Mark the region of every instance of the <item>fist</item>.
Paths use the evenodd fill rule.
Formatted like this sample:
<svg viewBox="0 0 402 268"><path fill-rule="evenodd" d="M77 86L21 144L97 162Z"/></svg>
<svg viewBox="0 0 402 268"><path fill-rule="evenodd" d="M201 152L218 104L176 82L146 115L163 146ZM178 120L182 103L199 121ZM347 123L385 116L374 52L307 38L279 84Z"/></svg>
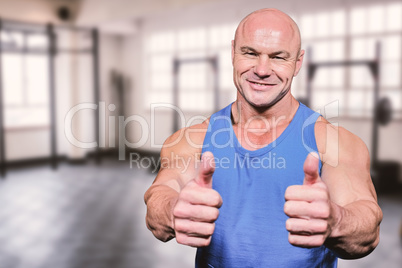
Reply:
<svg viewBox="0 0 402 268"><path fill-rule="evenodd" d="M209 246L215 227L215 222L219 215L219 209L222 204L222 199L218 192L212 189L212 178L215 168L214 159L212 153L208 152L205 152L202 157L200 169L196 177L187 184L181 191L177 202L173 210L175 235L177 243L195 247Z"/></svg>
<svg viewBox="0 0 402 268"><path fill-rule="evenodd" d="M327 186L321 179L318 172L318 154L312 153L307 156L304 165L304 171L305 175L303 185L293 185L288 187L285 193L285 199L284 212L289 218L286 222L286 228L289 233L289 241L292 245L309 248L322 246L331 232L332 214L331 207L331 203Z"/></svg>

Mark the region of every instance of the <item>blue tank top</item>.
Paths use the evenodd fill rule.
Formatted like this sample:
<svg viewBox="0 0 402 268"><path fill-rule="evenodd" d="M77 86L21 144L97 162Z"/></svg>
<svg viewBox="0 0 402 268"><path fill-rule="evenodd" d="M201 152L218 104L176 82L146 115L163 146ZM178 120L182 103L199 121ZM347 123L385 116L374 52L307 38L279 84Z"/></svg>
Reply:
<svg viewBox="0 0 402 268"><path fill-rule="evenodd" d="M291 185L302 184L304 179L303 164L309 152L317 151L314 130L314 126L319 114L300 104L295 116L280 136L270 144L260 149L252 151L244 149L239 143L233 130L231 120L231 105L212 115L209 124L204 141L202 152L210 151L214 154L216 167L213 177L213 188L219 192L222 197L223 203L209 247L198 248L196 258L196 267L225 267L230 268L263 267L337 267L337 259L333 252L324 246L310 249L295 247L288 242L288 232L284 224L288 218L283 210L285 200L284 195L287 187ZM322 164L320 160L319 171Z"/></svg>

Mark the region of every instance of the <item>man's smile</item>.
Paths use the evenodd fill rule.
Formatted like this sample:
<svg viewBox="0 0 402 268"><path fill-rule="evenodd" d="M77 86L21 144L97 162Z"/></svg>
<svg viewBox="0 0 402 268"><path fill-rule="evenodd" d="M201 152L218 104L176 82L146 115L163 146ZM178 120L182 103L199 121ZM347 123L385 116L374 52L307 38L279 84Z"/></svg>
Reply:
<svg viewBox="0 0 402 268"><path fill-rule="evenodd" d="M252 88L257 90L261 90L265 89L270 88L276 85L276 83L271 83L260 81L246 80L251 86Z"/></svg>

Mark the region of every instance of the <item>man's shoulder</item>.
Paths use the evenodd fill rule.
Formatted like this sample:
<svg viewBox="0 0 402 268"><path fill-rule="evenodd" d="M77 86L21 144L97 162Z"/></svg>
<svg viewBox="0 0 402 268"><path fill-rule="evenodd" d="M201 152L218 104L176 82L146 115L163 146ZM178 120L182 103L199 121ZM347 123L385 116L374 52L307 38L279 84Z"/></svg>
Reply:
<svg viewBox="0 0 402 268"><path fill-rule="evenodd" d="M315 127L315 133L318 139L319 138L327 138L328 131L332 131L331 132L335 131L338 133L338 137L344 139L361 140L359 137L354 134L343 127L336 125L333 124L326 119L322 116L319 116L316 122Z"/></svg>
<svg viewBox="0 0 402 268"><path fill-rule="evenodd" d="M193 155L199 153L201 153L204 140L208 128L209 120L208 118L204 122L187 127L181 129L176 132L166 139L162 148L161 155L165 154L169 154L173 152L174 154L183 155L183 154L188 155Z"/></svg>
<svg viewBox="0 0 402 268"><path fill-rule="evenodd" d="M334 162L339 163L340 160L346 160L340 158L341 156L349 160L353 160L352 157L364 156L364 158L368 157L368 152L367 147L363 141L356 135L344 128L340 126L333 125L327 120L321 116L317 120L315 126L315 133L317 145L318 150L321 155L324 162Z"/></svg>

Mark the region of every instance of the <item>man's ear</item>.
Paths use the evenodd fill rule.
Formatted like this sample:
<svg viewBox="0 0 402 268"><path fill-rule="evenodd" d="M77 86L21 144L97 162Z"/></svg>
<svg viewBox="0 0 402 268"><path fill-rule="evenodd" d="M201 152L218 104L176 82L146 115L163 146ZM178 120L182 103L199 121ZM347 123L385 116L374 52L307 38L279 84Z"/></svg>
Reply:
<svg viewBox="0 0 402 268"><path fill-rule="evenodd" d="M296 77L299 72L302 66L303 61L305 52L305 50L301 50L298 57L296 61L296 66L295 71L293 76Z"/></svg>

